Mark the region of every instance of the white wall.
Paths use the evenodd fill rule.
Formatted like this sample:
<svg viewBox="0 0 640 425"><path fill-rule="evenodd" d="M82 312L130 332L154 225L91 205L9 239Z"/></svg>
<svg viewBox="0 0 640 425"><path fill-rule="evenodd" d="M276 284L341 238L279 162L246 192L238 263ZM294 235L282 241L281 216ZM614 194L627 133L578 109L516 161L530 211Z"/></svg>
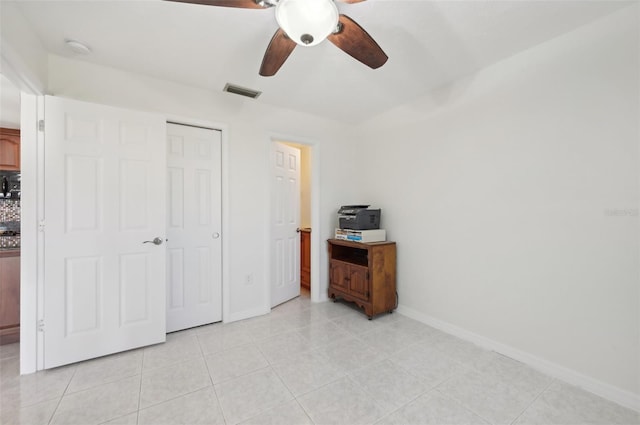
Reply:
<svg viewBox="0 0 640 425"><path fill-rule="evenodd" d="M14 83L8 79L4 75L0 75L0 127L16 129L20 129L20 92Z"/></svg>
<svg viewBox="0 0 640 425"><path fill-rule="evenodd" d="M301 215L300 228L311 228L311 203L312 189L311 185L312 181L312 149L308 146L300 146L301 156L301 177L300 181L301 187L300 216Z"/></svg>
<svg viewBox="0 0 640 425"><path fill-rule="evenodd" d="M312 180L312 147L308 145L283 141L285 143L300 150L300 169L301 173L300 178L300 228L310 228L311 224L312 210L311 212Z"/></svg>
<svg viewBox="0 0 640 425"><path fill-rule="evenodd" d="M639 76L638 9L636 5L501 62L473 76L373 119L356 129L362 189L359 198L382 207L382 226L398 244L398 285L400 305L407 313L513 349L526 357L569 370L568 375L580 376L621 399L640 401L640 363L639 222Z"/></svg>
<svg viewBox="0 0 640 425"><path fill-rule="evenodd" d="M314 153L321 157L320 215L322 231L319 235L319 241L329 238L333 229L337 207L351 198L350 189L339 183L349 171L347 166L351 153L345 146L343 126L335 122L288 110L264 106L260 102L225 93L207 91L131 73L50 55L49 64L49 90L54 95L105 104L224 124L228 130L228 158L229 232L225 236L229 244L230 316L235 319L265 311L270 302L266 297L270 294L268 274L269 260L267 237L269 226L269 155L272 136L286 136L287 140L315 141ZM327 276L327 261L325 244L320 241L319 291L326 298ZM253 272L254 282L251 286L244 285L244 275Z"/></svg>
<svg viewBox="0 0 640 425"><path fill-rule="evenodd" d="M11 2L2 2L0 12L0 49L1 65L0 72L8 78L23 91L30 93L42 93L46 90L47 68L47 54L39 39L30 28L23 16L18 10L17 6Z"/></svg>

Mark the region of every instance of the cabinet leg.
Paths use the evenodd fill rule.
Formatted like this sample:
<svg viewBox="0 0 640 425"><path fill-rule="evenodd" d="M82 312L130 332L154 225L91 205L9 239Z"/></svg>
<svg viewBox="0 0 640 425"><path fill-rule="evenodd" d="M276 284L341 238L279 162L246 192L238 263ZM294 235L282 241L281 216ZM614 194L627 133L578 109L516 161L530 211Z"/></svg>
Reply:
<svg viewBox="0 0 640 425"><path fill-rule="evenodd" d="M368 316L368 320L371 321L372 320L372 316Z"/></svg>

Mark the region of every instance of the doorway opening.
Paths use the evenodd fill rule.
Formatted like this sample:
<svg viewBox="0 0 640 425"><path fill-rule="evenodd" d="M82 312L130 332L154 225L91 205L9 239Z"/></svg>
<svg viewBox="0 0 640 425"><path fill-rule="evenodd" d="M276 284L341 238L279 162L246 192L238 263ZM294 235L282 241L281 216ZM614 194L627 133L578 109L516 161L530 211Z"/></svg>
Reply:
<svg viewBox="0 0 640 425"><path fill-rule="evenodd" d="M0 109L3 113L0 117L0 275L0 345L5 345L18 343L20 339L20 229L21 206L20 201L21 190L20 135L20 99L21 93L17 86L5 76L0 74ZM16 356L20 353L17 345L10 351Z"/></svg>

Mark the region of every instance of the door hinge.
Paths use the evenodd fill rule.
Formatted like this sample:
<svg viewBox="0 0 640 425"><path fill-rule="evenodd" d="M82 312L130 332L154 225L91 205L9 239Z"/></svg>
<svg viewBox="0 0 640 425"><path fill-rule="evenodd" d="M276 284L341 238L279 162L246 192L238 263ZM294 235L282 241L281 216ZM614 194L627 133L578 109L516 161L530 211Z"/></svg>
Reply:
<svg viewBox="0 0 640 425"><path fill-rule="evenodd" d="M370 276L369 278L369 275L370 274L368 270L366 273L366 280L369 280Z"/></svg>
<svg viewBox="0 0 640 425"><path fill-rule="evenodd" d="M45 230L45 221L43 220L41 220L38 225L38 228L39 232L44 232Z"/></svg>
<svg viewBox="0 0 640 425"><path fill-rule="evenodd" d="M37 321L37 330L40 332L44 332L45 328L44 320L42 319Z"/></svg>
<svg viewBox="0 0 640 425"><path fill-rule="evenodd" d="M39 120L38 123L38 131L43 132L44 132L45 126L45 121L43 120Z"/></svg>

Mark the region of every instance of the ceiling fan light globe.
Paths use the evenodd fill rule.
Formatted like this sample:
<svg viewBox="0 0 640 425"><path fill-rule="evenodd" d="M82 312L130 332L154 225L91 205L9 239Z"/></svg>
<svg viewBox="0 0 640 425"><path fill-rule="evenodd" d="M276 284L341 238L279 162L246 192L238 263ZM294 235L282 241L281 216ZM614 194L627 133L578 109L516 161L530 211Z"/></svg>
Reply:
<svg viewBox="0 0 640 425"><path fill-rule="evenodd" d="M333 0L280 0L277 5L275 13L277 22L291 40L302 46L313 46L318 44L335 31L338 24L339 14L338 10Z"/></svg>

